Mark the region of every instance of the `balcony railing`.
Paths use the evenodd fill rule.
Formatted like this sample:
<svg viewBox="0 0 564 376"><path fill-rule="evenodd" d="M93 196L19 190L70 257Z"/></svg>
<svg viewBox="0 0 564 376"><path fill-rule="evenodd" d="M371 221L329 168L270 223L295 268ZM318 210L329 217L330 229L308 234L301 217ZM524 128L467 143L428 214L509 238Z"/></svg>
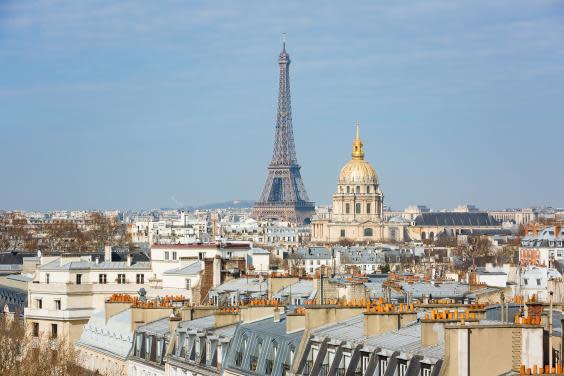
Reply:
<svg viewBox="0 0 564 376"><path fill-rule="evenodd" d="M94 308L69 309L67 310L53 310L34 308L25 308L24 313L25 318L36 318L53 319L64 320L83 319L87 319L94 313Z"/></svg>
<svg viewBox="0 0 564 376"><path fill-rule="evenodd" d="M96 283L83 283L79 284L71 283L33 283L29 284L30 293L45 293L65 295L70 294L105 293L109 294L118 293L126 293L137 294L140 287L144 286L144 284L138 284L134 282L125 284L111 283L104 284Z"/></svg>

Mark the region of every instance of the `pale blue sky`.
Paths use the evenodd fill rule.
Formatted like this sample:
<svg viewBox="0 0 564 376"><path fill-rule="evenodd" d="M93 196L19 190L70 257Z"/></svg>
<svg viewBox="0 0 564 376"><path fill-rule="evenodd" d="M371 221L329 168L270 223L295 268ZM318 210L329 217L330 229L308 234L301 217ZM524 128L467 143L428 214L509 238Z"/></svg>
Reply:
<svg viewBox="0 0 564 376"><path fill-rule="evenodd" d="M563 1L467 0L317 2L289 1L46 1L0 0L0 209L148 208L196 204L234 199L256 199L260 193L272 151L278 74L276 61L283 31L288 33L294 122L298 158L308 193L317 203L329 203L340 167L349 159L354 122L359 119L367 157L379 173L386 204L399 209L416 202L440 209L468 201L486 209L535 205L564 206L564 121L564 5Z"/></svg>

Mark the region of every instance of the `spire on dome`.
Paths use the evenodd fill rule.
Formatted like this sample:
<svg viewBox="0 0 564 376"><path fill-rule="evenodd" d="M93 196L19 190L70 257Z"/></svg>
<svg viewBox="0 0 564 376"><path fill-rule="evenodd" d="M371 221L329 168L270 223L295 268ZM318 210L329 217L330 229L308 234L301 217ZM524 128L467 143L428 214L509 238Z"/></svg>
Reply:
<svg viewBox="0 0 564 376"><path fill-rule="evenodd" d="M353 145L352 156L353 160L362 160L364 159L364 155L363 144L360 138L360 125L358 121L356 123L356 137L354 141L353 140Z"/></svg>

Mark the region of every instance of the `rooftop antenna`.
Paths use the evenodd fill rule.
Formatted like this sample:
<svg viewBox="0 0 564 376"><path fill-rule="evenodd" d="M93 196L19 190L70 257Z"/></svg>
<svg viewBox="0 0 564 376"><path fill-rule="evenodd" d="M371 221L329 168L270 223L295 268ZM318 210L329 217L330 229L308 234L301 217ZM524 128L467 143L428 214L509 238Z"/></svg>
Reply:
<svg viewBox="0 0 564 376"><path fill-rule="evenodd" d="M283 48L284 51L285 49L286 38L286 34L284 31L282 34Z"/></svg>

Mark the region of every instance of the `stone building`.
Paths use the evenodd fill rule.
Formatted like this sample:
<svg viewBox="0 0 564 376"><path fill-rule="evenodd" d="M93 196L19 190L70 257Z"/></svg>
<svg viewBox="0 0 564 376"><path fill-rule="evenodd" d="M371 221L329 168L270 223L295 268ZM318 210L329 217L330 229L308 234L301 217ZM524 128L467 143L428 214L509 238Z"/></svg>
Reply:
<svg viewBox="0 0 564 376"><path fill-rule="evenodd" d="M320 213L313 218L312 225L312 241L320 243L330 243L345 239L356 241L378 241L390 239L396 241L403 241L407 222L397 221L392 223L384 222L384 195L380 188L378 175L370 163L364 159L365 155L357 124L357 133L352 145L352 159L342 167L337 182L337 189L333 196L332 212L326 213Z"/></svg>

